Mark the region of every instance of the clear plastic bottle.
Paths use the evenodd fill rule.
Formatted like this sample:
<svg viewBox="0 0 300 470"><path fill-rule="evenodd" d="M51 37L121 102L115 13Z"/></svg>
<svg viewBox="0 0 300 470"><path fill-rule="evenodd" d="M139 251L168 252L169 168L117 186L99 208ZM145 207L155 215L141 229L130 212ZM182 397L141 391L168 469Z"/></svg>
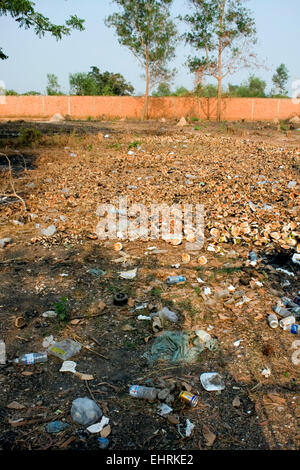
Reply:
<svg viewBox="0 0 300 470"><path fill-rule="evenodd" d="M178 283L183 282L187 279L183 276L168 276L166 280L167 284L176 284Z"/></svg>
<svg viewBox="0 0 300 470"><path fill-rule="evenodd" d="M287 308L280 306L279 302L274 308L273 306L273 311L283 318L288 317L292 314L291 313Z"/></svg>
<svg viewBox="0 0 300 470"><path fill-rule="evenodd" d="M31 353L25 354L19 358L14 359L14 363L19 364L24 364L28 365L38 363L43 363L48 361L48 356L46 350L45 352L35 353Z"/></svg>
<svg viewBox="0 0 300 470"><path fill-rule="evenodd" d="M278 326L278 319L276 315L274 314L270 314L268 317L268 322L270 327L273 328L277 328Z"/></svg>
<svg viewBox="0 0 300 470"><path fill-rule="evenodd" d="M293 334L300 335L300 326L297 324L292 324L287 327L287 331L288 331Z"/></svg>
<svg viewBox="0 0 300 470"><path fill-rule="evenodd" d="M252 266L256 266L258 258L257 259L257 254L253 251L252 250L249 254L250 263Z"/></svg>
<svg viewBox="0 0 300 470"><path fill-rule="evenodd" d="M130 396L137 398L139 398L151 400L155 400L157 397L158 391L156 388L152 387L148 387L136 385L131 385L129 391Z"/></svg>
<svg viewBox="0 0 300 470"><path fill-rule="evenodd" d="M6 349L5 342L2 340L0 340L0 364L2 365L6 364Z"/></svg>

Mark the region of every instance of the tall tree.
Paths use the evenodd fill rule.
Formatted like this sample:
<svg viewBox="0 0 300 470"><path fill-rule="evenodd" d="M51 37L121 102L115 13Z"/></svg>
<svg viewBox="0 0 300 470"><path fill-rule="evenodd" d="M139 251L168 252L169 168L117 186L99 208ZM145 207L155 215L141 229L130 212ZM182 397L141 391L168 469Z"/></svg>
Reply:
<svg viewBox="0 0 300 470"><path fill-rule="evenodd" d="M47 74L47 78L48 82L46 89L47 95L52 96L59 95L63 95L61 88L58 82L58 77L54 74Z"/></svg>
<svg viewBox="0 0 300 470"><path fill-rule="evenodd" d="M35 10L35 4L33 1L25 0L0 0L0 16L7 16L9 15L18 23L19 27L23 27L26 29L33 28L35 33L41 38L47 31L58 40L64 36L69 35L73 29L84 30L84 25L83 27L84 20L79 18L75 15L73 15L66 21L64 25L55 25L45 16ZM0 46L0 59L7 59L8 57L3 51Z"/></svg>
<svg viewBox="0 0 300 470"><path fill-rule="evenodd" d="M142 118L148 117L148 109L149 93L153 86L160 82L169 80L174 74L174 70L170 71L167 66L169 61L174 57L177 32L174 22L170 18L170 12L169 8L173 0L112 0L121 8L121 12L108 16L105 21L105 24L110 27L114 27L117 34L119 43L124 46L128 47L143 68L146 82L145 99L145 103Z"/></svg>
<svg viewBox="0 0 300 470"><path fill-rule="evenodd" d="M289 77L289 74L287 69L285 65L281 64L276 70L276 72L273 76L272 79L275 89L273 94L286 95L288 94L286 88Z"/></svg>
<svg viewBox="0 0 300 470"><path fill-rule="evenodd" d="M190 58L190 69L194 72L200 68L209 72L218 81L218 96L217 119L221 121L222 80L239 67L243 65L247 65L250 54L247 48L256 42L256 31L254 19L251 16L251 12L243 6L244 0L189 0L193 11L181 18L188 25L190 30L184 34L186 42L203 54L202 57Z"/></svg>

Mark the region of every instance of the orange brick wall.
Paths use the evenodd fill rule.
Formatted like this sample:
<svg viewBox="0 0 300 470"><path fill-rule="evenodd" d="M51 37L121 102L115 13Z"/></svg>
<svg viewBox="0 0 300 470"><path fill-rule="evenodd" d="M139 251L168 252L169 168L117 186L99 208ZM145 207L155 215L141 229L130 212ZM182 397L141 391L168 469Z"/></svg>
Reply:
<svg viewBox="0 0 300 470"><path fill-rule="evenodd" d="M122 118L141 118L144 101L144 97L92 96L81 97L77 96L6 96L3 105L0 100L0 118L48 118L59 112L64 116L69 115L73 118L102 117L111 118L115 117ZM276 117L286 119L300 114L300 103L295 105L291 99L240 98L223 98L222 103L222 120L270 120ZM158 98L150 97L149 102L149 117L155 119L164 117L168 118L193 117L215 120L217 113L217 98L201 98L169 97Z"/></svg>

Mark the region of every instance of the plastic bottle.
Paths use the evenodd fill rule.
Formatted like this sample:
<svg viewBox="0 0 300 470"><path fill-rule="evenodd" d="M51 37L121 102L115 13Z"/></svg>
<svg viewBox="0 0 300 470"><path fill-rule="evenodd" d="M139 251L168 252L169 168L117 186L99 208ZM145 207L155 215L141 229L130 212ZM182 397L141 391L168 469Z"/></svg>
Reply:
<svg viewBox="0 0 300 470"><path fill-rule="evenodd" d="M139 398L151 400L155 400L157 397L158 390L156 388L152 387L148 387L136 385L131 385L129 391L130 396L137 398Z"/></svg>
<svg viewBox="0 0 300 470"><path fill-rule="evenodd" d="M250 263L253 267L254 266L257 264L257 254L253 251L252 250L249 254Z"/></svg>
<svg viewBox="0 0 300 470"><path fill-rule="evenodd" d="M298 294L293 300L293 302L299 306L300 306L300 297Z"/></svg>
<svg viewBox="0 0 300 470"><path fill-rule="evenodd" d="M43 363L48 361L48 356L46 350L45 352L35 353L31 353L25 354L19 358L14 359L14 363L19 364L24 364L28 365L38 363Z"/></svg>
<svg viewBox="0 0 300 470"><path fill-rule="evenodd" d="M288 331L293 334L299 335L300 333L300 326L297 324L292 324L287 327L287 331Z"/></svg>
<svg viewBox="0 0 300 470"><path fill-rule="evenodd" d="M6 364L6 349L5 342L1 340L0 341L0 364L2 365Z"/></svg>
<svg viewBox="0 0 300 470"><path fill-rule="evenodd" d="M293 316L288 316L290 317L286 317L281 320L280 320L279 324L281 328L283 328L285 331L288 327L288 326L292 325L296 323L295 317Z"/></svg>
<svg viewBox="0 0 300 470"><path fill-rule="evenodd" d="M168 276L166 280L167 284L176 284L178 283L183 282L187 279L183 276Z"/></svg>
<svg viewBox="0 0 300 470"><path fill-rule="evenodd" d="M268 317L268 322L270 327L273 328L277 328L278 326L278 319L276 315L274 314L270 314Z"/></svg>
<svg viewBox="0 0 300 470"><path fill-rule="evenodd" d="M287 308L280 306L279 302L274 308L273 306L273 311L283 318L290 316L291 314L290 310L287 309Z"/></svg>

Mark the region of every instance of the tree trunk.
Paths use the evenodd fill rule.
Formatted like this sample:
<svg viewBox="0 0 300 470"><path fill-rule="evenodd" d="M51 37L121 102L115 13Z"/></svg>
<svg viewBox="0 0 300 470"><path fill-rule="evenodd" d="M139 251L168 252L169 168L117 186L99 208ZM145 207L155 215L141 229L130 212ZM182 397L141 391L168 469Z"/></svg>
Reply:
<svg viewBox="0 0 300 470"><path fill-rule="evenodd" d="M221 115L222 95L222 59L221 40L220 42L219 48L218 67L218 94L217 113L217 121L220 122L221 120Z"/></svg>
<svg viewBox="0 0 300 470"><path fill-rule="evenodd" d="M148 115L149 115L148 111L149 99L149 65L147 61L146 68L146 86L145 99L143 111L142 116L142 120L146 119L144 118L148 119Z"/></svg>

